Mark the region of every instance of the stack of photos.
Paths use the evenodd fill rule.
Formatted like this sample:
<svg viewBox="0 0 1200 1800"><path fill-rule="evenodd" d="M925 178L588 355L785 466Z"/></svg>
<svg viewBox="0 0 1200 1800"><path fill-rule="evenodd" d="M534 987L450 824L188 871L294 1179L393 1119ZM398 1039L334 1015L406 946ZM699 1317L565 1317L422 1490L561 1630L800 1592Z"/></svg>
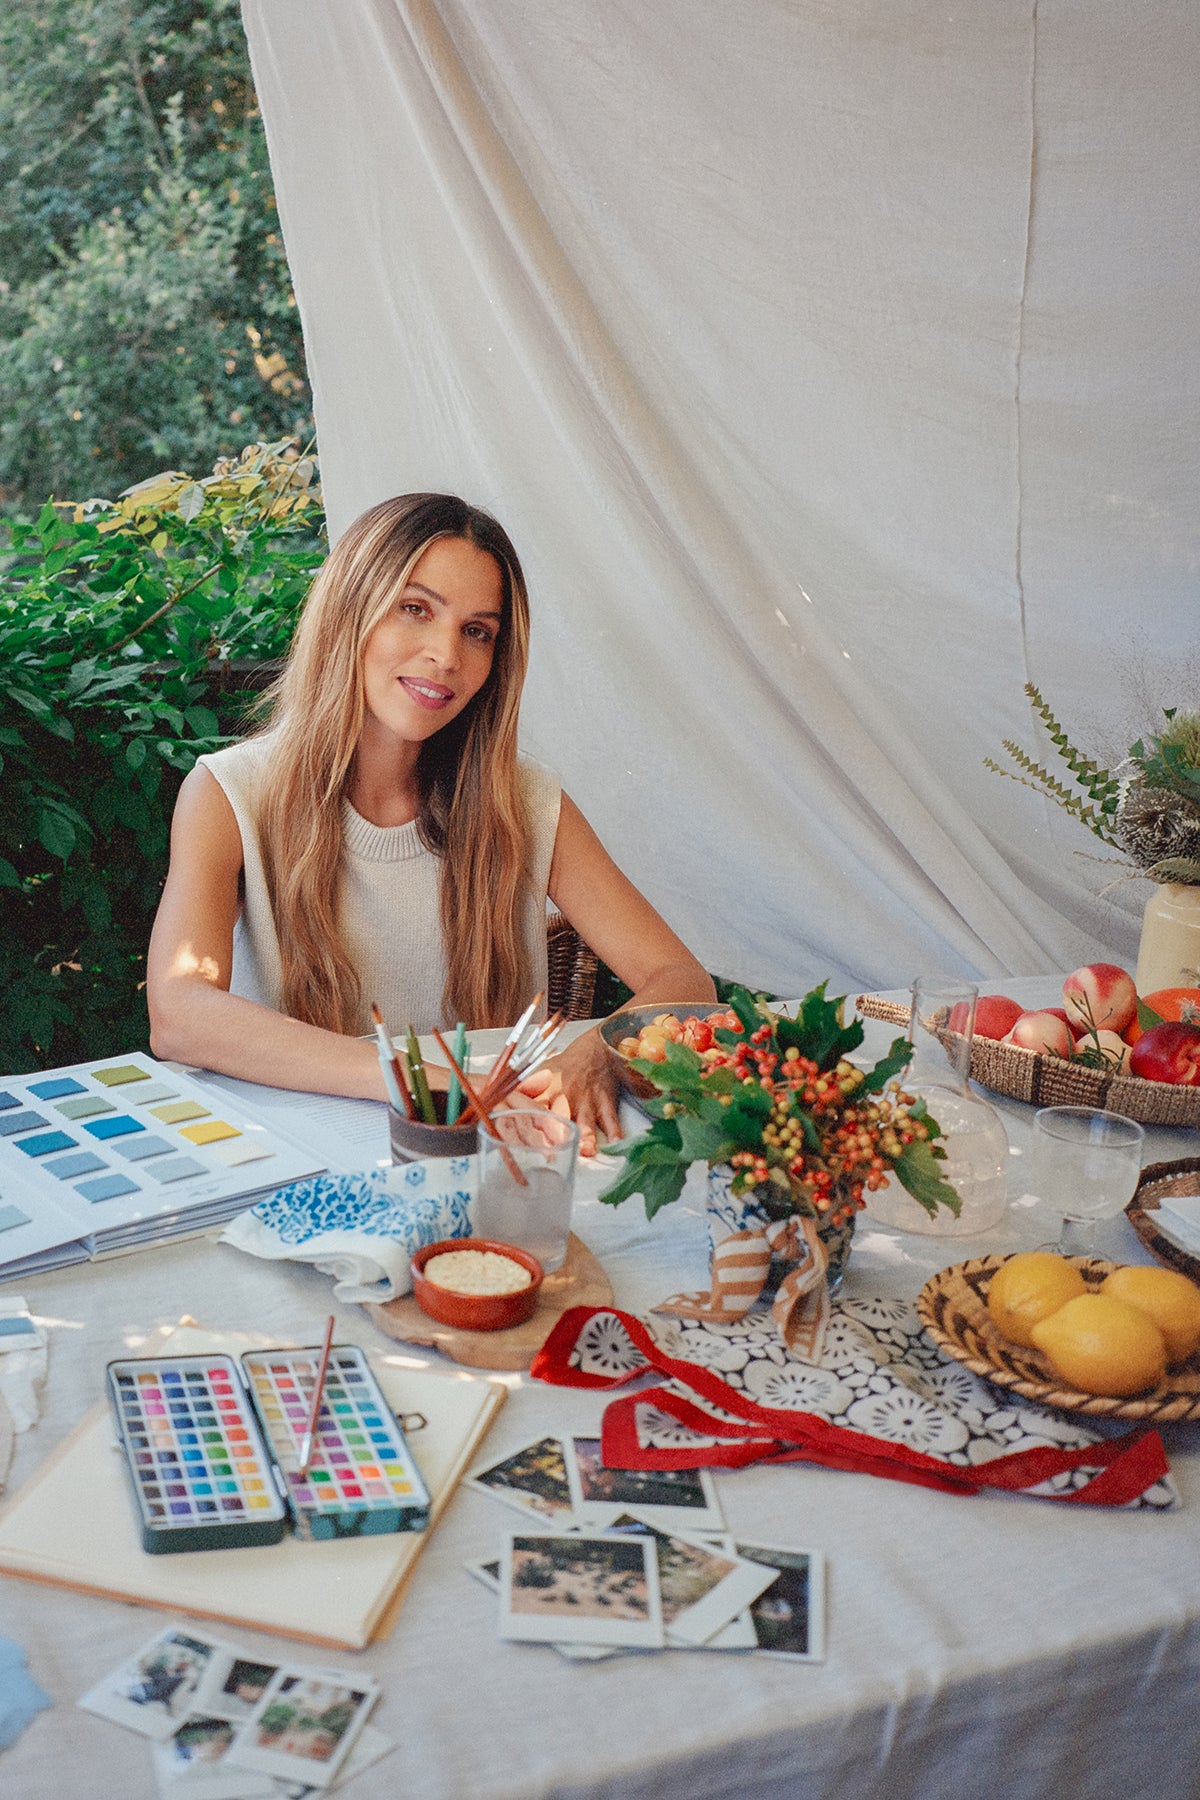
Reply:
<svg viewBox="0 0 1200 1800"><path fill-rule="evenodd" d="M150 1740L158 1789L164 1800L299 1800L337 1788L394 1747L366 1721L379 1692L369 1675L266 1662L186 1625L165 1629L86 1693L78 1703L84 1709L130 1729Z"/></svg>
<svg viewBox="0 0 1200 1800"><path fill-rule="evenodd" d="M505 1534L498 1556L468 1565L469 1572L498 1594L501 1637L550 1644L570 1660L594 1660L632 1650L679 1648L753 1652L808 1661L824 1660L824 1558L821 1552L742 1543L727 1533L711 1475L705 1470L618 1470L604 1467L598 1438L547 1436L471 1473L466 1484L524 1514L528 1524Z"/></svg>

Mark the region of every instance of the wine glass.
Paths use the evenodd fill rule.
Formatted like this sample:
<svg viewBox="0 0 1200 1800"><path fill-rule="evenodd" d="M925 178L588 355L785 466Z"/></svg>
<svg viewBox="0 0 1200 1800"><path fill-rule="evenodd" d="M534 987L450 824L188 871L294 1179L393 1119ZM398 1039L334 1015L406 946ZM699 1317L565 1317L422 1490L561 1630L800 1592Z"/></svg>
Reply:
<svg viewBox="0 0 1200 1800"><path fill-rule="evenodd" d="M1144 1132L1142 1125L1121 1115L1080 1105L1041 1108L1036 1114L1033 1147L1033 1172L1039 1198L1061 1209L1063 1221L1057 1248L1062 1255L1094 1256L1097 1223L1120 1214L1134 1194L1140 1173Z"/></svg>

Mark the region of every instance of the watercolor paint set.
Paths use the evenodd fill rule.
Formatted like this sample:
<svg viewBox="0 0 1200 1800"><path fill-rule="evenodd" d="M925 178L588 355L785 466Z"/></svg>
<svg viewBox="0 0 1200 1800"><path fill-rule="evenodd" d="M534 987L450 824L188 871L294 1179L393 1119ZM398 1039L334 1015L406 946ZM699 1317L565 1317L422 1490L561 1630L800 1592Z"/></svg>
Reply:
<svg viewBox="0 0 1200 1800"><path fill-rule="evenodd" d="M114 1360L107 1368L108 1387L146 1552L156 1554L276 1543L289 1528L301 1539L331 1539L424 1530L431 1502L402 1427L386 1401L362 1351L353 1345L331 1348L307 1468L299 1467L321 1361L321 1348L265 1350L235 1358L220 1354Z"/></svg>
<svg viewBox="0 0 1200 1800"><path fill-rule="evenodd" d="M312 1152L248 1119L185 1075L140 1054L31 1075L0 1077L0 1280L129 1250L221 1225L265 1192L316 1172L322 1165Z"/></svg>

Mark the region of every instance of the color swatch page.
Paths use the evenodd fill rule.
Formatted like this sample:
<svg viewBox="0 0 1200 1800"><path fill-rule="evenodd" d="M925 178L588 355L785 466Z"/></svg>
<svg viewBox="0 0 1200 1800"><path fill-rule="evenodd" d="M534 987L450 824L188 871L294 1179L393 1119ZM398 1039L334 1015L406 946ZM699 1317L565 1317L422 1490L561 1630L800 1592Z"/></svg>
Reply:
<svg viewBox="0 0 1200 1800"><path fill-rule="evenodd" d="M264 1192L319 1171L324 1165L309 1152L218 1099L190 1078L139 1054L35 1074L0 1078L0 1279L134 1248L222 1224Z"/></svg>

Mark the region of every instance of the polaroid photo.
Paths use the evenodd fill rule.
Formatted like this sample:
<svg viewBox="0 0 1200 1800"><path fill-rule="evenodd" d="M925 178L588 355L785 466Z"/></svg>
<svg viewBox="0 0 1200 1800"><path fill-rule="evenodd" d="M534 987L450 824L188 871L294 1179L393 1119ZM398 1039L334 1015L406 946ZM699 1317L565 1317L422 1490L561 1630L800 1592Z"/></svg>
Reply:
<svg viewBox="0 0 1200 1800"><path fill-rule="evenodd" d="M230 1752L231 1760L249 1770L288 1778L298 1784L326 1790L340 1771L378 1695L378 1684L371 1678L348 1672L280 1667L274 1674L253 1714L238 1727Z"/></svg>
<svg viewBox="0 0 1200 1800"><path fill-rule="evenodd" d="M339 1790L350 1783L357 1775L395 1749L395 1743L380 1730L368 1724L363 1726L337 1776L327 1789L319 1788L306 1781L275 1777L272 1784L272 1800L314 1800L315 1796ZM185 1800L181 1793L177 1800ZM186 1800L192 1800L190 1793Z"/></svg>
<svg viewBox="0 0 1200 1800"><path fill-rule="evenodd" d="M82 1708L158 1741L171 1737L185 1719L196 1710L197 1697L211 1669L232 1655L228 1646L195 1630L175 1627L165 1629L127 1661L88 1691L77 1703Z"/></svg>
<svg viewBox="0 0 1200 1800"><path fill-rule="evenodd" d="M621 1647L588 1644L556 1643L549 1646L567 1660L576 1661L602 1660L623 1654ZM501 1559L491 1558L464 1564L468 1573L495 1594L499 1594L501 1586ZM752 1631L749 1642L754 1643Z"/></svg>
<svg viewBox="0 0 1200 1800"><path fill-rule="evenodd" d="M543 1522L562 1527L572 1521L572 1502L563 1443L558 1437L547 1436L520 1448L500 1461L475 1471L467 1477L466 1484L507 1503Z"/></svg>
<svg viewBox="0 0 1200 1800"><path fill-rule="evenodd" d="M664 1647L656 1555L649 1537L538 1533L510 1532L501 1556L500 1635L506 1639L651 1649Z"/></svg>
<svg viewBox="0 0 1200 1800"><path fill-rule="evenodd" d="M200 1691L198 1709L238 1722L249 1717L260 1702L279 1666L233 1652L224 1662L218 1663L212 1668Z"/></svg>
<svg viewBox="0 0 1200 1800"><path fill-rule="evenodd" d="M694 1535L723 1530L723 1521L711 1475L706 1469L670 1470L621 1470L605 1468L601 1459L601 1446L599 1438L574 1436L567 1440L567 1471L573 1507L581 1525L602 1530L620 1512L634 1509L648 1522L665 1530L680 1530Z"/></svg>
<svg viewBox="0 0 1200 1800"><path fill-rule="evenodd" d="M744 1612L758 1595L777 1578L778 1570L740 1558L734 1551L716 1548L711 1543L679 1533L665 1531L635 1511L619 1514L606 1529L613 1534L649 1534L657 1556L663 1625L667 1643L695 1647L707 1643Z"/></svg>
<svg viewBox="0 0 1200 1800"><path fill-rule="evenodd" d="M276 1800L276 1787L272 1776L255 1774L235 1765L228 1755L238 1727L234 1721L195 1711L181 1724L170 1739L154 1743L152 1750L154 1771L162 1800Z"/></svg>
<svg viewBox="0 0 1200 1800"><path fill-rule="evenodd" d="M825 1561L823 1553L764 1547L737 1541L738 1555L776 1570L776 1579L753 1601L748 1609L754 1628L757 1651L798 1660L819 1661L825 1660Z"/></svg>

